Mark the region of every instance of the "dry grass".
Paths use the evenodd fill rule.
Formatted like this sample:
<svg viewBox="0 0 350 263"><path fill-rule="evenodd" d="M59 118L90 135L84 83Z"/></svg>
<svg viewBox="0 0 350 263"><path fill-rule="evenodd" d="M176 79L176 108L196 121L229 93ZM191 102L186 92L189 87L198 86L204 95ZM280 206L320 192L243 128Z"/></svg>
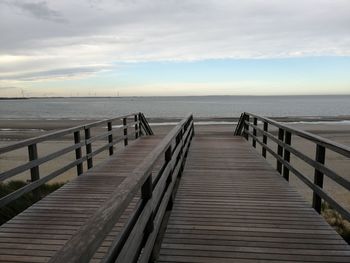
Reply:
<svg viewBox="0 0 350 263"><path fill-rule="evenodd" d="M350 245L350 222L346 220L327 203L323 201L322 208L322 214L326 220Z"/></svg>
<svg viewBox="0 0 350 263"><path fill-rule="evenodd" d="M32 192L30 192L21 196L21 197L5 206L0 209L0 225L1 225L9 220L32 205L37 201L35 197ZM3 197L25 186L27 182L21 181L10 181L6 183L0 183L0 197ZM40 191L41 197L42 198L61 187L64 183L55 183L51 184L45 184L39 187Z"/></svg>

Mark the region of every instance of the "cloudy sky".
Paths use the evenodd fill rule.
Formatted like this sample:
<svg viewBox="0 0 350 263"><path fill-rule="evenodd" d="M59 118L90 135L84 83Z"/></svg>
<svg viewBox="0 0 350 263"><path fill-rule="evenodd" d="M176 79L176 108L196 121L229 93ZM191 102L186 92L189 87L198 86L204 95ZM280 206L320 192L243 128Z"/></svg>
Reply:
<svg viewBox="0 0 350 263"><path fill-rule="evenodd" d="M239 1L229 0L64 0L0 0L0 96L93 96L165 95L256 94L262 95L279 94L350 94L350 0L251 0Z"/></svg>

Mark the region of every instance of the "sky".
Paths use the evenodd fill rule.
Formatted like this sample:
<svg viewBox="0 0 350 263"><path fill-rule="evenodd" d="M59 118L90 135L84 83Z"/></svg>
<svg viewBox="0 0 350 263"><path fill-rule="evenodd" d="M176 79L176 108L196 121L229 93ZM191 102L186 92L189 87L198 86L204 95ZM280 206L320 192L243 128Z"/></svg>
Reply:
<svg viewBox="0 0 350 263"><path fill-rule="evenodd" d="M75 0L0 0L0 97L20 96L150 96L195 95L285 95L350 94L350 0L250 0L241 1L227 0Z"/></svg>

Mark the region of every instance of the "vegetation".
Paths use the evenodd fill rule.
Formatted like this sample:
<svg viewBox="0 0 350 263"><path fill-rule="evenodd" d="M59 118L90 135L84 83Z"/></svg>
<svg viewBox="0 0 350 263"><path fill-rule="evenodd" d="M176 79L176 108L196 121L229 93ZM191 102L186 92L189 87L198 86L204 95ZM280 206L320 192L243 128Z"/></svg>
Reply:
<svg viewBox="0 0 350 263"><path fill-rule="evenodd" d="M1 225L9 220L27 208L35 203L37 199L33 192L30 192L25 194L21 197L7 205L1 208L0 209L0 225ZM25 186L27 183L23 181L10 181L6 183L0 183L0 197L5 196ZM39 187L40 197L41 198L56 190L61 187L64 183L56 183L52 184L45 184Z"/></svg>
<svg viewBox="0 0 350 263"><path fill-rule="evenodd" d="M346 220L327 203L323 201L322 206L322 214L328 223L335 228L338 233L350 244L350 222Z"/></svg>

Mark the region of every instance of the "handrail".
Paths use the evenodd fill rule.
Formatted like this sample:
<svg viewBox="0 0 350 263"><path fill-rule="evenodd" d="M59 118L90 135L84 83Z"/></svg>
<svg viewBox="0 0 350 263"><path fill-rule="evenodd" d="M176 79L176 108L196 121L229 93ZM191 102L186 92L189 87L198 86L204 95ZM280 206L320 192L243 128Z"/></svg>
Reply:
<svg viewBox="0 0 350 263"><path fill-rule="evenodd" d="M234 133L235 136L240 135L241 135L243 129L243 125L244 121L243 123L244 117L243 119L244 114L243 112L238 120L238 122L235 130Z"/></svg>
<svg viewBox="0 0 350 263"><path fill-rule="evenodd" d="M139 117L140 117L141 124L143 125L145 132L146 130L147 135L152 135L154 134L146 118L143 113L140 113Z"/></svg>
<svg viewBox="0 0 350 263"><path fill-rule="evenodd" d="M32 138L20 141L10 145L1 147L0 150L0 154L3 154L7 152L11 151L28 146L29 145L34 144L64 136L68 134L72 134L76 131L81 131L87 128L91 128L94 127L111 122L122 119L137 115L139 114L137 113L131 113L129 114L120 116L109 119L106 119L99 121L94 122L65 129L53 132Z"/></svg>
<svg viewBox="0 0 350 263"><path fill-rule="evenodd" d="M113 243L103 262L132 262L138 259L142 262L147 262L151 255L153 246L162 221L163 216L167 207L172 202L171 198L176 180L181 173L192 137L194 133L193 118L192 113L185 118L175 127L170 132L157 146L154 150L148 154L141 164L136 167L133 171L117 188L111 195L108 200L97 210L93 216L89 218L82 228L53 256L49 262L87 262L91 259L98 248L136 194L141 190L141 198L135 210L129 219L126 225ZM151 175L156 163L163 158L163 165L156 177Z"/></svg>
<svg viewBox="0 0 350 263"><path fill-rule="evenodd" d="M108 150L110 155L114 155L114 145L124 140L124 146L128 146L128 141L131 135L134 135L136 139L143 134L149 135L149 130L144 130L142 127L148 125L146 118L140 113L132 113L130 114L116 117L57 131L25 140L6 146L0 148L0 155L26 147L28 148L28 156L29 161L25 163L4 171L0 171L0 181L3 181L19 174L30 170L31 178L30 183L19 189L5 196L1 197L0 202L0 208L17 199L26 193L33 191L36 201L41 198L40 193L38 188L48 181L60 175L70 169L76 167L78 176L83 173L83 163L87 161L87 169L93 168L93 157L102 152ZM44 156L38 156L38 145L49 140L62 138L64 136L70 136L74 137L74 144ZM75 152L75 160L41 178L40 179L39 166L71 152ZM97 127L107 128L105 133L92 136L91 129ZM94 150L92 146L94 142L104 139L107 143ZM113 122L122 120L123 126L114 129ZM86 152L83 157L82 147L86 147ZM129 129L134 127L134 131L128 133ZM115 133L123 131L122 135ZM131 117L133 120L128 122Z"/></svg>
<svg viewBox="0 0 350 263"><path fill-rule="evenodd" d="M350 157L350 147L340 144L305 131L290 127L265 117L259 116L255 114L244 112L241 116L241 120L244 124L244 128L239 135L243 135L248 140L251 136L253 146L256 147L256 143L260 144L262 148L262 154L266 159L266 150L277 160L276 170L289 182L289 172L291 172L307 185L313 192L313 196L312 207L319 213L321 213L322 200L326 201L333 208L347 220L350 220L350 211L342 206L323 189L324 174L339 185L350 191L350 181L339 175L334 171L325 165L326 149L330 150L348 158ZM314 160L291 146L292 142L292 136L298 136L316 144L316 156ZM290 155L292 154L314 168L314 180L312 181L290 163ZM277 153L266 144L268 138L277 144ZM270 124L278 129L278 136L276 137L267 130ZM263 122L263 128L258 126L258 121ZM258 134L262 135L263 141L259 139ZM253 119L253 123L251 123L251 116Z"/></svg>
<svg viewBox="0 0 350 263"><path fill-rule="evenodd" d="M272 125L276 126L277 128L281 128L286 131L290 132L301 137L328 148L333 151L343 155L346 157L350 158L350 147L338 143L333 141L314 134L298 129L290 127L268 118L255 115L251 113L246 113L244 114L249 115L255 117Z"/></svg>

